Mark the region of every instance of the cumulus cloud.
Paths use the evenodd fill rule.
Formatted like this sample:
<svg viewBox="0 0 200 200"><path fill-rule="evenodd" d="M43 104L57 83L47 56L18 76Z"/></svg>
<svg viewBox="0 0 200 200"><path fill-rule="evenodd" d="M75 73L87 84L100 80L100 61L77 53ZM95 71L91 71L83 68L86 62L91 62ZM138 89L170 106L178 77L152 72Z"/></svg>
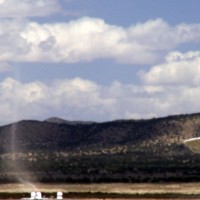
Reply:
<svg viewBox="0 0 200 200"><path fill-rule="evenodd" d="M59 80L53 82L49 84L45 84L41 82L22 83L12 78L7 78L0 83L0 119L1 123L6 123L23 119L44 119L54 115L73 120L88 120L101 121L125 118L134 118L149 118L153 117L192 112L195 112L200 109L200 105L198 100L200 97L200 93L199 86L178 86L174 87L166 86L155 86L124 84L118 82L114 82L110 85L104 86L98 85L97 83L79 78Z"/></svg>
<svg viewBox="0 0 200 200"><path fill-rule="evenodd" d="M9 69L9 63L16 62L61 62L65 63L88 62L98 59L111 59L117 62L126 63L153 64L153 67L148 71L140 72L140 77L142 81L141 85L131 85L115 82L109 85L105 86L98 85L97 83L79 78L54 81L48 85L41 82L24 83L8 78L0 82L0 119L1 123L30 118L42 119L56 115L67 119L96 120L109 120L121 118L146 118L174 114L199 111L200 107L198 100L200 96L199 88L200 82L200 51L183 53L176 51L169 52L183 43L200 42L200 24L180 24L176 26L171 26L161 19L151 20L144 23L139 23L126 28L108 24L101 19L84 17L73 21L67 22L50 24L48 23L42 24L24 20L1 20L0 25L0 72ZM164 55L167 55L163 63L155 65Z"/></svg>
<svg viewBox="0 0 200 200"><path fill-rule="evenodd" d="M48 15L59 11L60 9L59 4L57 0L0 0L0 18L17 18L24 17L43 16Z"/></svg>
<svg viewBox="0 0 200 200"><path fill-rule="evenodd" d="M49 62L63 62L67 63L84 62L88 62L97 59L111 59L117 62L123 63L144 64L150 64L155 63L162 58L165 54L181 44L189 42L193 42L198 43L200 40L200 24L181 24L173 27L161 19L151 20L146 22L133 25L127 28L108 24L102 19L84 17L76 20L64 23L44 24L40 24L36 22L18 21L9 21L10 25L6 26L4 25L9 22L3 21L0 25L0 40L1 44L0 51L1 51L0 60L5 62L8 61Z"/></svg>
<svg viewBox="0 0 200 200"><path fill-rule="evenodd" d="M140 76L144 83L148 84L165 85L199 85L200 83L200 53L199 51L195 51L195 52L191 51L191 52L184 53L178 52L172 52L166 57L166 61L163 63L159 65L154 66L147 72L140 72Z"/></svg>
<svg viewBox="0 0 200 200"><path fill-rule="evenodd" d="M12 61L16 61L17 58L23 55L26 55L30 50L30 48L26 40L25 40L20 36L20 32L23 30L26 23L21 21L20 23L15 21L5 20L1 20L3 21L0 21L0 61L3 62Z"/></svg>
<svg viewBox="0 0 200 200"><path fill-rule="evenodd" d="M109 109L113 102L109 97L101 97L101 87L94 83L90 81L77 78L70 80L62 80L54 81L51 85L46 85L41 82L35 82L24 84L11 78L8 78L0 83L0 109L1 121L11 121L20 119L25 118L38 118L50 116L54 116L57 112L58 116L63 115L70 119L77 118L89 118L90 113L93 116L97 114L98 112L104 114L104 110ZM101 111L100 109L101 107L105 108Z"/></svg>

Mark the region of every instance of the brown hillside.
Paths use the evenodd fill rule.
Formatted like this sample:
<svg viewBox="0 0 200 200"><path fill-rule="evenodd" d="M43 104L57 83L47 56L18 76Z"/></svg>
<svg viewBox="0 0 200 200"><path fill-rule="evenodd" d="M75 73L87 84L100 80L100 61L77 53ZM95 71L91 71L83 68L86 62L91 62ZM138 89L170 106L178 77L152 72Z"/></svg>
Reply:
<svg viewBox="0 0 200 200"><path fill-rule="evenodd" d="M100 123L88 122L71 122L56 118L44 121L22 121L5 126L0 127L0 151L1 155L0 166L0 182L19 180L18 176L23 179L30 179L32 173L34 173L34 180L41 181L55 182L59 181L66 182L131 182L183 181L200 181L200 156L192 153L183 144L183 140L193 137L200 136L200 114L192 114L145 120L122 120Z"/></svg>

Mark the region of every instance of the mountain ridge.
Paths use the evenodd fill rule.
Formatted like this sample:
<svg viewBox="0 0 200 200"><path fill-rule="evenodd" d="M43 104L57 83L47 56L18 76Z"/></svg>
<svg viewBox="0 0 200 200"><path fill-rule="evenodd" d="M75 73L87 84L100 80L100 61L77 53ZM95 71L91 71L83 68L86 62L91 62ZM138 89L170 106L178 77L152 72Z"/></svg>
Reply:
<svg viewBox="0 0 200 200"><path fill-rule="evenodd" d="M66 120L61 118L55 117L51 117L49 118L44 120L43 122L57 123L60 124L73 124L71 125L80 124L91 124L96 122L90 121L85 121L77 120L79 121L75 120L73 120L69 121L71 120Z"/></svg>

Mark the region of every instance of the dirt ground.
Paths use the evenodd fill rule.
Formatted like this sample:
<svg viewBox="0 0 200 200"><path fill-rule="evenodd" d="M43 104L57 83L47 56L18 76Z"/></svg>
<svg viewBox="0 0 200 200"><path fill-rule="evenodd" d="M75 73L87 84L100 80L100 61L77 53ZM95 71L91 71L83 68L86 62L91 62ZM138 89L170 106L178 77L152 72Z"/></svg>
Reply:
<svg viewBox="0 0 200 200"><path fill-rule="evenodd" d="M49 193L54 194L53 197L54 199L56 195L56 192L61 191L65 194L74 193L87 193L91 194L96 193L111 194L115 194L118 200L129 199L133 199L142 200L147 199L152 200L157 199L155 200L173 199L192 200L200 199L200 183L170 183L142 184L113 184L115 183L109 184L40 184L22 183L20 184L0 184L0 194L7 193L5 194L10 194L9 198L12 198L12 193L29 193L33 191L39 191L43 193ZM95 198L91 198L81 197L82 198L76 197L70 197L66 199L88 200L86 199L95 200L113 200L113 198L109 198L109 196L105 197L99 196L101 197L95 196ZM128 197L120 196L121 195L126 195L128 194L137 196L137 198ZM144 199L143 196L139 195L146 195ZM120 194L118 198L117 196L118 194ZM172 195L172 198L169 197ZM161 197L165 196L165 198Z"/></svg>
<svg viewBox="0 0 200 200"><path fill-rule="evenodd" d="M190 194L200 194L200 183L167 183L145 184L126 184L118 183L120 184L115 183L109 184L36 184L26 183L23 183L19 184L0 184L0 193L7 192L11 193L20 192L30 192L34 191L49 192L53 192L62 191L63 193L76 192L91 192L112 193L133 194L137 194L166 193Z"/></svg>

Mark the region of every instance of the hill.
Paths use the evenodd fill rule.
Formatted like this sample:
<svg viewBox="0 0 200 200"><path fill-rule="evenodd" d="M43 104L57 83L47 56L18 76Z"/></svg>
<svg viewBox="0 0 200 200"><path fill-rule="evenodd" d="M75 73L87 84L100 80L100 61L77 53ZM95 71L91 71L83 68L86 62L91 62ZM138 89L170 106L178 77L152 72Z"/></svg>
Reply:
<svg viewBox="0 0 200 200"><path fill-rule="evenodd" d="M26 120L0 127L0 182L26 181L53 182L147 182L200 181L200 155L194 154L187 149L183 144L183 140L193 137L200 136L200 114L192 114L190 115L181 115L145 120L122 120L100 123L93 122L69 121L57 118L51 118L44 121L36 121Z"/></svg>

